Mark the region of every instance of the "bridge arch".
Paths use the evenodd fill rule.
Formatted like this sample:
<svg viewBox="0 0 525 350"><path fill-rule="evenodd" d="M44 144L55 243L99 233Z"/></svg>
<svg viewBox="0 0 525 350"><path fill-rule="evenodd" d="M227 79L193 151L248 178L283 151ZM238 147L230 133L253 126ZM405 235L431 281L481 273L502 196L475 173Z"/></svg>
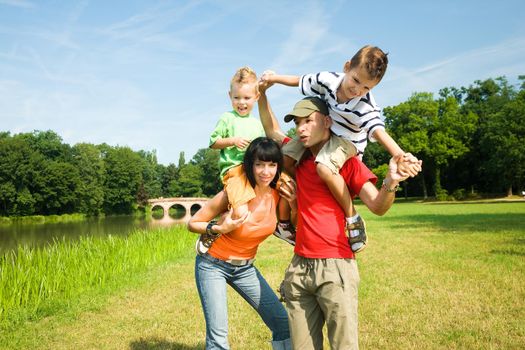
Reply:
<svg viewBox="0 0 525 350"><path fill-rule="evenodd" d="M155 207L161 207L163 210L163 216L162 220L169 218L169 209L176 205L180 205L185 211L183 217L177 220L183 222L187 223L191 217L193 215L209 200L208 198L196 197L182 197L166 198L160 197L162 198L149 199L148 202L151 206L152 210Z"/></svg>

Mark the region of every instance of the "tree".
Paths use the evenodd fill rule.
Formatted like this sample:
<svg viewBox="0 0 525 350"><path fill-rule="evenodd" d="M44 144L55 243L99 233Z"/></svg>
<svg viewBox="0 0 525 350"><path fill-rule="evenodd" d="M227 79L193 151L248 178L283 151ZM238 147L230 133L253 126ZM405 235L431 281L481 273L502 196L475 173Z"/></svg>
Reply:
<svg viewBox="0 0 525 350"><path fill-rule="evenodd" d="M436 194L442 191L441 180L441 169L449 164L449 160L457 159L465 154L469 151L470 140L475 130L477 119L477 115L469 111L461 114L458 101L456 98L449 96L439 100L439 113L434 121L429 142L429 149L435 164L435 188Z"/></svg>
<svg viewBox="0 0 525 350"><path fill-rule="evenodd" d="M104 194L104 186L106 173L104 161L100 149L94 145L86 143L79 143L72 148L73 158L73 164L79 172L80 182L78 190L78 206L77 210L88 215L97 216L103 212Z"/></svg>
<svg viewBox="0 0 525 350"><path fill-rule="evenodd" d="M12 137L8 134L4 134L0 140L0 201L1 205L0 210L0 215L15 215L16 209L17 191L27 187L27 184L31 181L30 177L27 173L29 169L29 161L33 153L26 141L18 137Z"/></svg>
<svg viewBox="0 0 525 350"><path fill-rule="evenodd" d="M178 169L180 169L184 166L186 162L185 161L185 154L184 152L180 152L179 156L178 165Z"/></svg>
<svg viewBox="0 0 525 350"><path fill-rule="evenodd" d="M177 195L174 188L173 189L174 184L178 181L179 176L179 172L176 166L172 163L165 167L159 164L158 169L159 174L160 172L162 191L162 196L167 197L172 197Z"/></svg>
<svg viewBox="0 0 525 350"><path fill-rule="evenodd" d="M5 216L13 214L16 209L16 204L17 194L16 189L13 183L6 181L2 181L0 184L0 215Z"/></svg>
<svg viewBox="0 0 525 350"><path fill-rule="evenodd" d="M525 90L522 90L514 99L506 103L501 110L490 115L482 126L482 130L480 138L480 147L486 158L484 162L483 171L493 180L493 184L505 190L509 196L513 193L513 187L517 189L525 184L525 144L524 140L525 132Z"/></svg>
<svg viewBox="0 0 525 350"><path fill-rule="evenodd" d="M493 163L492 159L492 150L487 145L491 142L487 142L487 133L494 133L498 134L502 130L492 130L490 125L494 123L490 120L495 117L504 107L508 103L516 97L516 93L513 87L508 84L507 80L503 76L495 79L489 79L482 81L475 81L475 83L467 88L461 88L464 96L462 108L463 112L474 112L478 117L477 129L474 133L471 141L472 145L471 150L464 158L459 160L464 168L469 169L463 173L470 183L476 183L478 190L485 192L493 193L503 191L503 187L500 181L499 173L493 170L496 164L500 164L500 162Z"/></svg>
<svg viewBox="0 0 525 350"><path fill-rule="evenodd" d="M428 197L425 175L429 170L427 165L431 159L431 155L429 149L429 138L430 126L432 122L437 116L439 108L437 102L433 100L432 94L428 93L414 93L407 101L392 107L386 107L383 112L385 117L385 124L394 139L404 151L409 152L421 159L425 165L423 168L423 174L417 177L421 183L424 198Z"/></svg>
<svg viewBox="0 0 525 350"><path fill-rule="evenodd" d="M209 147L204 149L199 149L195 155L192 159L190 163L198 166L201 170L202 176L201 180L202 186L202 193L206 196L210 197L214 195L220 191L223 187L221 179L220 179L218 162L219 160L219 150L210 149Z"/></svg>
<svg viewBox="0 0 525 350"><path fill-rule="evenodd" d="M45 215L71 213L76 211L78 200L78 189L80 186L80 177L76 168L71 164L63 162L45 159L41 171L36 172L33 179L31 192L35 200L35 208L37 212Z"/></svg>
<svg viewBox="0 0 525 350"><path fill-rule="evenodd" d="M180 170L179 177L179 181L175 183L172 182L173 190L178 196L187 197L203 197L202 184L201 180L203 175L200 167L194 164L189 163L183 166Z"/></svg>
<svg viewBox="0 0 525 350"><path fill-rule="evenodd" d="M109 214L131 214L136 206L136 198L139 187L142 181L142 161L139 155L127 147L121 147L109 148L104 145L106 175L104 189L105 193L104 202L104 211Z"/></svg>
<svg viewBox="0 0 525 350"><path fill-rule="evenodd" d="M436 195L442 194L441 179L441 169L446 166L451 159L455 159L463 155L469 150L468 146L469 140L474 130L477 117L473 112L460 112L458 100L452 96L445 97L435 102L431 93L416 93L406 102L394 107L385 108L386 123L397 141L401 148L414 154L425 162L424 172L433 171L434 191ZM421 178L423 182L424 197L428 196L425 182L425 173Z"/></svg>
<svg viewBox="0 0 525 350"><path fill-rule="evenodd" d="M30 133L19 134L19 137L23 138L29 145L32 149L42 154L47 159L65 161L71 161L71 147L68 145L63 143L61 138L58 134L51 130L43 131L35 130L34 132Z"/></svg>
<svg viewBox="0 0 525 350"><path fill-rule="evenodd" d="M19 191L16 197L16 201L14 213L16 216L30 215L34 213L34 206L36 202L32 195L27 188L23 188L23 189Z"/></svg>
<svg viewBox="0 0 525 350"><path fill-rule="evenodd" d="M150 152L142 151L137 152L142 159L142 184L144 193L142 195L148 198L155 198L160 197L162 192L162 188L161 179L157 171L157 159L155 151Z"/></svg>

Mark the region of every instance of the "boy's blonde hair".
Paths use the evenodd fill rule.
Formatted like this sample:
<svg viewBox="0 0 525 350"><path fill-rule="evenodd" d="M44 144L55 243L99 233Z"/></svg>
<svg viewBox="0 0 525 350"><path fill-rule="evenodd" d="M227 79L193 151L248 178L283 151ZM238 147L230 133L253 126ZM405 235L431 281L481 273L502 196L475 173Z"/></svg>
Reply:
<svg viewBox="0 0 525 350"><path fill-rule="evenodd" d="M246 66L245 67L239 68L234 75L231 80L230 85L230 91L233 84L248 84L255 83L255 89L258 94L259 92L257 81L257 76L255 72L250 67Z"/></svg>
<svg viewBox="0 0 525 350"><path fill-rule="evenodd" d="M364 66L368 74L370 79L376 80L379 82L383 77L386 71L388 63L388 59L387 54L383 52L380 48L367 45L362 48L351 58L350 63L348 69L356 68L362 66Z"/></svg>

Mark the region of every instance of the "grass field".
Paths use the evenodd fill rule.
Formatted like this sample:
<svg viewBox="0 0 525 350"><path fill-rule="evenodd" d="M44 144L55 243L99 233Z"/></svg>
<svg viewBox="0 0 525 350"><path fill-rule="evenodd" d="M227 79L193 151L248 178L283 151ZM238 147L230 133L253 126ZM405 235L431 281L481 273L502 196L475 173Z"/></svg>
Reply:
<svg viewBox="0 0 525 350"><path fill-rule="evenodd" d="M367 220L370 245L358 257L361 278L359 308L360 347L364 349L525 349L525 202L513 203L441 204L397 203L385 217L375 217L358 204L358 209ZM61 307L0 328L0 348L5 349L202 349L204 345L204 322L194 282L192 247L195 237L185 231L168 230L158 234L159 246L149 243L128 244L128 255L148 255L150 250L160 252L169 248L163 235L177 235L185 245L176 258L159 259L123 277L117 273L115 278L120 283L110 283L104 288L80 286L70 287L83 293L72 293L68 300L56 300ZM229 290L230 342L233 349L270 349L270 334L255 312L239 297ZM277 287L292 255L292 247L272 237L261 245L256 264L272 286ZM126 259L127 255L107 253L108 259Z"/></svg>

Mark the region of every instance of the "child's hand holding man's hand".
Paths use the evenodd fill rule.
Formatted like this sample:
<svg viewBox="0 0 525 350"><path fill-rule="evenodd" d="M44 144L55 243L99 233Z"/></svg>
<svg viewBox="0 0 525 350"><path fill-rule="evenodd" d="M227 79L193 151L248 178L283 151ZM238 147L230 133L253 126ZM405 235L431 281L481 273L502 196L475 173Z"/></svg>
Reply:
<svg viewBox="0 0 525 350"><path fill-rule="evenodd" d="M397 163L397 170L402 176L406 176L415 177L418 173L422 171L422 161L418 159L410 153L405 153L402 157Z"/></svg>
<svg viewBox="0 0 525 350"><path fill-rule="evenodd" d="M264 71L259 81L259 88L260 92L264 92L274 84L274 82L272 79L273 75L275 75L275 72L268 70Z"/></svg>

